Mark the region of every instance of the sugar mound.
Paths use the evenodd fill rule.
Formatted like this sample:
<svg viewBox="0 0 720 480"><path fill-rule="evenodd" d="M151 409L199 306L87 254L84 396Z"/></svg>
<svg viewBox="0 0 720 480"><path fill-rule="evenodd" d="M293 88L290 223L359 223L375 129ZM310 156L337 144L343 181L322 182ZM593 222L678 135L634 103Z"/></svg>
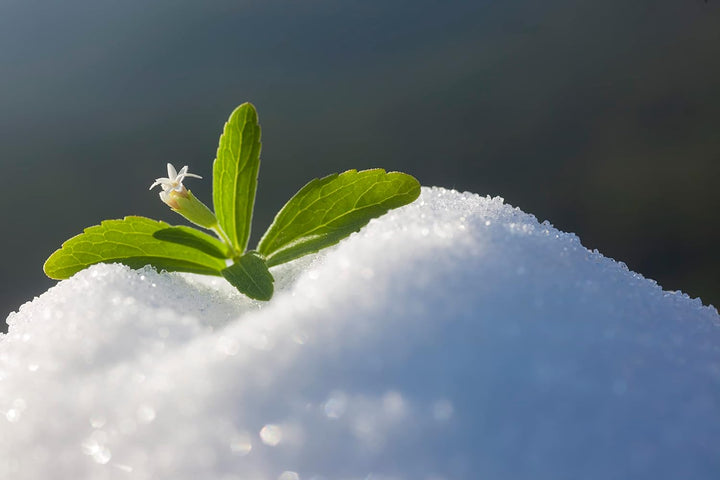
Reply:
<svg viewBox="0 0 720 480"><path fill-rule="evenodd" d="M98 264L61 283L8 317L9 333L0 338L0 478L15 479L391 480L681 478L716 479L720 470L720 318L716 310L677 292L667 292L623 265L584 248L576 236L561 232L496 198L425 187L419 201L381 217L331 250L273 269L278 292L266 305L246 299L220 279Z"/></svg>

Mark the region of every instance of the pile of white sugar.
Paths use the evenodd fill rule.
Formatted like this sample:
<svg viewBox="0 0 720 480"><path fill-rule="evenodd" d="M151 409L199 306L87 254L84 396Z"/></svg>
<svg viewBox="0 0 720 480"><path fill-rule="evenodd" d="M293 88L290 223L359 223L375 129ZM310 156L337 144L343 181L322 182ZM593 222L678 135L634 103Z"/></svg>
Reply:
<svg viewBox="0 0 720 480"><path fill-rule="evenodd" d="M248 300L221 279L98 264L61 283L8 317L9 333L0 338L0 479L254 480L699 479L720 479L720 318L716 310L677 292L668 292L617 262L585 249L577 238L495 199L425 187L418 201L371 222L365 229L327 251L271 270L276 279L276 297L264 304Z"/></svg>

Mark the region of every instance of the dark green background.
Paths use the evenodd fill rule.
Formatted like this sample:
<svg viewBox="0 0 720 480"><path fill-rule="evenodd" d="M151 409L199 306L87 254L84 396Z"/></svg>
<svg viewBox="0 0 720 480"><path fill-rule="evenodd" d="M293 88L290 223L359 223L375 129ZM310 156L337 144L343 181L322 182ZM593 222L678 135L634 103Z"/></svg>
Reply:
<svg viewBox="0 0 720 480"><path fill-rule="evenodd" d="M0 289L0 314L4 315L54 284L41 273L44 260L64 240L103 219L138 214L173 222L182 221L146 189L168 161L206 177L187 182L196 195L210 203L211 165L222 124L235 105L250 100L259 108L264 142L254 232L255 240L285 200L310 178L350 168L384 167L413 173L422 183L499 196L561 229L577 233L586 247L598 249L671 290L680 289L709 303L720 304L718 205L720 172L720 2L711 0L499 1L446 2L434 1L142 1L50 2L10 0L0 3L0 158L2 217Z"/></svg>

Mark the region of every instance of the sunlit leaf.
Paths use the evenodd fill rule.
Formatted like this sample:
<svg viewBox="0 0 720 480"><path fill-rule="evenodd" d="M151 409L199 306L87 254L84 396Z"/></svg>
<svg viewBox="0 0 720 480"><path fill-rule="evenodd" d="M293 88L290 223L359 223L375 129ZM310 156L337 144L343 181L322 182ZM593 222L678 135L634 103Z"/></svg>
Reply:
<svg viewBox="0 0 720 480"><path fill-rule="evenodd" d="M53 253L45 263L44 270L47 276L56 279L64 279L91 265L99 263L121 263L134 268L150 265L160 270L189 272L216 275L221 275L221 271L225 268L226 249L223 244L214 238L197 230L187 227L174 227L162 222L139 216L128 216L121 220L105 220L99 225L88 227L80 234L64 242L61 248Z"/></svg>
<svg viewBox="0 0 720 480"><path fill-rule="evenodd" d="M247 246L250 233L252 216L257 185L261 146L260 137L261 133L256 111L252 104L244 103L234 110L225 125L219 144L213 167L213 200L215 213L221 228L225 231L237 252L242 253Z"/></svg>
<svg viewBox="0 0 720 480"><path fill-rule="evenodd" d="M400 172L386 172L381 168L361 171L351 170L311 181L289 200L277 215L273 223L260 241L257 250L264 255L269 266L280 264L332 245L366 225L371 219L382 215L391 209L411 203L420 195L420 185L414 177Z"/></svg>

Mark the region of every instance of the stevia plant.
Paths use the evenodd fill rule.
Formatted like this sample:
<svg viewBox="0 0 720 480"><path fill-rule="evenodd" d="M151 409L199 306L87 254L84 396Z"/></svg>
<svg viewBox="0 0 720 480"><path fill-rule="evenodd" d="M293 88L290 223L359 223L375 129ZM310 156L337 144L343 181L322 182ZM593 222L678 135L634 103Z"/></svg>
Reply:
<svg viewBox="0 0 720 480"><path fill-rule="evenodd" d="M261 133L256 110L252 104L244 103L233 111L224 127L213 165L213 211L200 201L182 184L187 177L202 178L189 172L187 165L177 172L171 163L167 165L168 176L156 179L150 188L161 187L160 198L173 210L194 224L215 233L216 237L187 226L172 226L164 222L138 216L103 221L68 240L43 264L46 275L54 279L66 279L81 270L97 263L121 263L133 268L150 265L159 270L185 272L222 276L242 293L253 299L268 300L272 297L274 280L269 268L333 245L389 210L411 203L420 195L420 184L412 176L398 172L388 172L378 168L360 171L350 170L310 181L291 198L278 213L254 250L248 250L248 246L260 161Z"/></svg>

